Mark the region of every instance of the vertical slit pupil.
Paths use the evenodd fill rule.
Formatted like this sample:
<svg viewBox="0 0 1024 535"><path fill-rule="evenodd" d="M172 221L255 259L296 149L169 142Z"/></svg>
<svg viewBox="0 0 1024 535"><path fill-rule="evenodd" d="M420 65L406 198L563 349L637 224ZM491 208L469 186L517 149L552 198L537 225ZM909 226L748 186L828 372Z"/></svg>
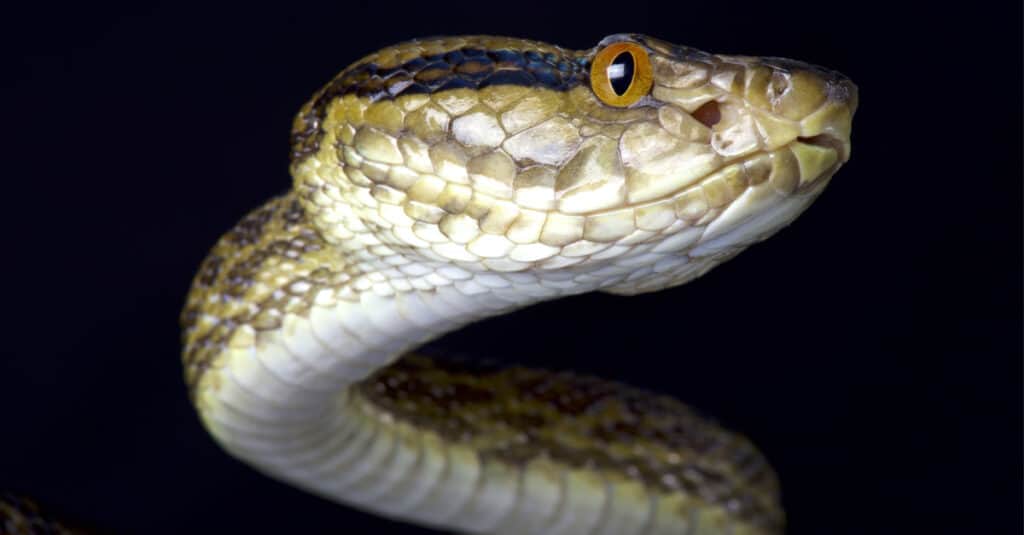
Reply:
<svg viewBox="0 0 1024 535"><path fill-rule="evenodd" d="M609 65L607 70L610 83L614 92L620 96L625 94L632 82L634 75L634 60L632 54L628 52L622 52L614 58Z"/></svg>

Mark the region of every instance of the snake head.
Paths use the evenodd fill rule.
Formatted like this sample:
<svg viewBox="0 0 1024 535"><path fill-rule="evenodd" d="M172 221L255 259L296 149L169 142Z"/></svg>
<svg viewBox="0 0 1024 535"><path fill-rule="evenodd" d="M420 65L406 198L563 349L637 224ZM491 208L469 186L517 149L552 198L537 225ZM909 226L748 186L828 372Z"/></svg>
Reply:
<svg viewBox="0 0 1024 535"><path fill-rule="evenodd" d="M665 239L652 249L660 254L651 267L654 272L605 289L613 293L632 294L662 289L688 281L789 224L820 194L838 168L850 158L851 121L857 106L857 87L838 72L790 59L715 55L641 35L620 34L606 37L591 53L596 59L611 48L639 51L633 63L647 63L652 81L650 91L625 109L610 111L624 116L636 110L652 110L646 117L631 124L617 140L629 204L633 205L638 229L659 232ZM668 214L667 203L672 202L675 220Z"/></svg>
<svg viewBox="0 0 1024 535"><path fill-rule="evenodd" d="M811 203L850 154L850 125L857 101L856 86L838 73L792 60L714 55L644 36L620 34L603 39L593 50L573 51L528 40L478 36L418 40L383 49L346 68L302 109L294 125L292 170L297 195L323 239L347 249L379 250L381 254L469 278L486 272L513 279L534 278L563 293L601 290L623 294L647 292L684 283L788 224Z"/></svg>

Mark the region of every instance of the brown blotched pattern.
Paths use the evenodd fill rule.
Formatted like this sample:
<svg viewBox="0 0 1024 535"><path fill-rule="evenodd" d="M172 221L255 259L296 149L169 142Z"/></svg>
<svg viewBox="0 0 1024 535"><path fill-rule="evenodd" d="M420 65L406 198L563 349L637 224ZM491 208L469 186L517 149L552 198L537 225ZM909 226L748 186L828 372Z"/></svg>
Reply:
<svg viewBox="0 0 1024 535"><path fill-rule="evenodd" d="M269 201L246 216L229 232L223 236L200 267L181 318L186 351L184 357L186 380L191 391L236 333L243 329L262 331L279 328L284 314L303 314L311 307L317 289L342 287L358 272L334 252L328 251L321 237L304 221L305 213L293 193Z"/></svg>
<svg viewBox="0 0 1024 535"><path fill-rule="evenodd" d="M367 399L399 420L436 433L453 442L467 444L485 456L519 467L539 458L546 458L572 468L594 469L628 479L638 479L649 488L668 494L683 492L709 504L721 506L746 522L773 530L782 528L783 517L775 502L779 486L775 475L758 450L746 439L721 429L675 399L599 378L527 368L482 366L471 363L409 355L358 386Z"/></svg>

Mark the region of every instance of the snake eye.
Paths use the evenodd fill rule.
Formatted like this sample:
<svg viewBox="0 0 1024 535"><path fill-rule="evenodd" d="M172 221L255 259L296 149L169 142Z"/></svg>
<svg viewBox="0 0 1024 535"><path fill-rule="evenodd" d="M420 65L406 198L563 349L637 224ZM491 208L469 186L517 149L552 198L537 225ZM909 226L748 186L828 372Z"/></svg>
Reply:
<svg viewBox="0 0 1024 535"><path fill-rule="evenodd" d="M647 52L642 46L629 42L620 42L611 44L597 52L592 62L590 74L591 88L599 99L605 104L616 107L627 107L637 102L650 91L653 81L652 67Z"/></svg>

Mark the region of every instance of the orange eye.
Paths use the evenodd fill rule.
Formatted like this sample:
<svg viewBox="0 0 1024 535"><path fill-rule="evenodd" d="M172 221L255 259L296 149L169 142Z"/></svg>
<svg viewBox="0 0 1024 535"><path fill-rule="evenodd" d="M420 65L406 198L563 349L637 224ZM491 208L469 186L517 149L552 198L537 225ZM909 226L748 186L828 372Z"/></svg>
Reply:
<svg viewBox="0 0 1024 535"><path fill-rule="evenodd" d="M617 42L609 45L598 52L592 62L590 74L591 88L599 99L607 105L618 107L627 107L635 103L650 92L653 82L653 73L647 51L641 46L630 42Z"/></svg>

